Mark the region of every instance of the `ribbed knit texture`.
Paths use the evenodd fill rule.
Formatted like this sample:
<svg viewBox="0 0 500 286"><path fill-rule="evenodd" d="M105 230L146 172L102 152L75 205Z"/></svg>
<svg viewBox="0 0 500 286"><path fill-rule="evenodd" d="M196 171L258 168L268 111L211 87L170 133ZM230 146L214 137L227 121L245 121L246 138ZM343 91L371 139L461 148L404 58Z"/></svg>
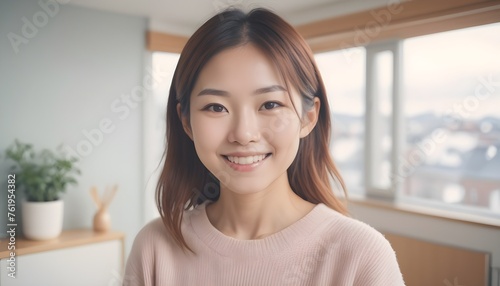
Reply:
<svg viewBox="0 0 500 286"><path fill-rule="evenodd" d="M281 231L261 239L253 240L240 240L225 235L217 230L209 221L203 204L192 210L185 212L182 228L185 239L196 254L188 251L184 252L173 242L160 219L156 219L145 226L138 234L127 262L123 285L129 286L150 285L164 286L201 285L227 286L250 285L262 286L295 285L323 285L396 286L405 285L394 252L389 243L379 232L364 223L340 214L323 204L319 204L303 218Z"/></svg>

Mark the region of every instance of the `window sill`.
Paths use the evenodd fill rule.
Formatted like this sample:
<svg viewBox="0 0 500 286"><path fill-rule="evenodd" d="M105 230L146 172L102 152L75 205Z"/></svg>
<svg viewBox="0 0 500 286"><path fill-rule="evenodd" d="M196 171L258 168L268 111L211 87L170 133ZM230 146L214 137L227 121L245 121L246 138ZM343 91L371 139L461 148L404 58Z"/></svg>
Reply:
<svg viewBox="0 0 500 286"><path fill-rule="evenodd" d="M348 204L364 206L400 212L410 214L435 218L457 222L470 224L497 229L500 229L500 220L498 219L471 214L439 209L402 202L391 202L380 199L361 196L349 195Z"/></svg>

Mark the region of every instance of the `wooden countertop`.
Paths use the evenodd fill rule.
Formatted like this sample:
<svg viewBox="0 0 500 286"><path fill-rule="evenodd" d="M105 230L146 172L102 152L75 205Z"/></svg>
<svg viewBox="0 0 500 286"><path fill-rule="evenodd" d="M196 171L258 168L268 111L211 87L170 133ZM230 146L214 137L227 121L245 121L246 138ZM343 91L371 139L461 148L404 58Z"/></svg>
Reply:
<svg viewBox="0 0 500 286"><path fill-rule="evenodd" d="M29 240L22 237L16 237L15 245L16 249L15 250L16 256L60 249L77 246L113 240L124 240L124 233L115 231L103 232L101 233L95 232L91 229L77 229L73 230L64 230L59 237L54 239L42 241ZM8 250L9 238L0 240L0 259L9 258L11 250Z"/></svg>

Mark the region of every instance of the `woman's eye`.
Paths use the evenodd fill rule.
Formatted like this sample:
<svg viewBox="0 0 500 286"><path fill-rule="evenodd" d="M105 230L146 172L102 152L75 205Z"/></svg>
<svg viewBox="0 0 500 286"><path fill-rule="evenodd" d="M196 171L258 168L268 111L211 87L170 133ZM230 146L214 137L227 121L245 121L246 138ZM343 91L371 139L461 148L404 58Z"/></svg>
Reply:
<svg viewBox="0 0 500 286"><path fill-rule="evenodd" d="M262 107L267 110L269 110L282 106L282 105L276 102L268 102L264 103Z"/></svg>
<svg viewBox="0 0 500 286"><path fill-rule="evenodd" d="M207 106L203 109L205 110L218 113L226 111L225 110L225 109L222 105L216 104L211 104Z"/></svg>

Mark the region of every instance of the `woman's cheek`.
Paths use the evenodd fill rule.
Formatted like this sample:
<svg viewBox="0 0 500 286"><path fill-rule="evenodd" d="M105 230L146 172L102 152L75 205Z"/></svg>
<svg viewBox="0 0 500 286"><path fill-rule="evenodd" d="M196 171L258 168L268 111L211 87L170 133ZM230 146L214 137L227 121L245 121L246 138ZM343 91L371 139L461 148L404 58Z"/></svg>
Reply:
<svg viewBox="0 0 500 286"><path fill-rule="evenodd" d="M294 136L298 136L300 129L300 122L296 114L290 110L286 110L278 114L270 119L267 125L271 134L271 138L277 138L278 140L286 138L292 139Z"/></svg>
<svg viewBox="0 0 500 286"><path fill-rule="evenodd" d="M201 149L209 151L215 152L220 144L225 138L225 123L219 118L210 118L199 116L194 116L192 119L192 123L193 139L195 144Z"/></svg>

